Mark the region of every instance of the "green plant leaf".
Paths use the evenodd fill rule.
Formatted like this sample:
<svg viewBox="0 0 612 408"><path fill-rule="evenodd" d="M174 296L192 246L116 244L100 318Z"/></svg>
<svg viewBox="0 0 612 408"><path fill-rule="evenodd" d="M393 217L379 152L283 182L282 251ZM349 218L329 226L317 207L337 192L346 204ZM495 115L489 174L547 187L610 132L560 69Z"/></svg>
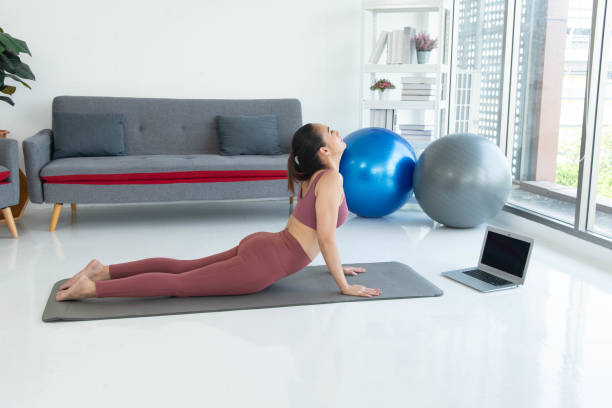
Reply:
<svg viewBox="0 0 612 408"><path fill-rule="evenodd" d="M6 77L8 77L20 83L29 89L32 89L28 84L15 75L9 73L5 73ZM3 84L0 80L0 86L3 86ZM0 74L1 76L1 72Z"/></svg>
<svg viewBox="0 0 612 408"><path fill-rule="evenodd" d="M28 65L22 62L17 55L5 49L5 52L0 54L0 68L8 72L16 75L24 79L29 79L33 80L35 79L34 75L30 69Z"/></svg>
<svg viewBox="0 0 612 408"><path fill-rule="evenodd" d="M12 106L14 106L15 105L13 101L10 97L0 96L0 100L4 101L8 103Z"/></svg>
<svg viewBox="0 0 612 408"><path fill-rule="evenodd" d="M12 86L5 86L1 88L0 91L1 92L5 94L11 95L16 91L16 87Z"/></svg>
<svg viewBox="0 0 612 408"><path fill-rule="evenodd" d="M4 45L8 49L16 53L17 54L21 52L25 52L31 56L31 54L25 42L21 40L14 38L10 34L6 33L0 33L0 44Z"/></svg>
<svg viewBox="0 0 612 408"><path fill-rule="evenodd" d="M7 48L2 44L0 44L0 53L5 52L3 51Z"/></svg>

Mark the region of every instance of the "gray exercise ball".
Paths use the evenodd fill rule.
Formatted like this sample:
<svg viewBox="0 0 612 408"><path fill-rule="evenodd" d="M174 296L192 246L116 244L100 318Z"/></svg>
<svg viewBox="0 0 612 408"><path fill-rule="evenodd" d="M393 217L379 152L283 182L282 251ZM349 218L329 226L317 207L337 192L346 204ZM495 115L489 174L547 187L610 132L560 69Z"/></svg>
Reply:
<svg viewBox="0 0 612 408"><path fill-rule="evenodd" d="M436 140L426 147L417 161L413 177L415 198L425 213L434 220L449 227L468 228L478 225L495 216L503 207L508 197L511 187L511 173L505 157L497 146L482 136L466 133L446 136Z"/></svg>

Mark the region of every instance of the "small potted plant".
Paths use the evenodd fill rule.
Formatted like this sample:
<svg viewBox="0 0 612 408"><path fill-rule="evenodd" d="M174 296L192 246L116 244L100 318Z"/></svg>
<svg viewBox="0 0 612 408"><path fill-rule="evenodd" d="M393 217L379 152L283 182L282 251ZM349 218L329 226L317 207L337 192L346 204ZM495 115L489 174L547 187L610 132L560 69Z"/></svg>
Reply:
<svg viewBox="0 0 612 408"><path fill-rule="evenodd" d="M380 100L388 100L389 92L390 89L395 89L395 85L394 85L387 79L380 79L374 83L370 88L370 90L378 94Z"/></svg>
<svg viewBox="0 0 612 408"><path fill-rule="evenodd" d="M16 87L8 84L4 81L8 78L20 83L27 88L31 89L29 85L23 81L24 79L33 80L35 79L34 75L27 64L21 62L18 53L24 53L31 54L25 42L6 33L0 27L0 92L5 95L0 95L0 100L14 106L14 103L10 96L16 91Z"/></svg>
<svg viewBox="0 0 612 408"><path fill-rule="evenodd" d="M415 35L414 38L415 43L417 52L417 58L418 64L427 64L429 61L430 52L437 47L437 39L432 39L429 34L425 32L422 32Z"/></svg>
<svg viewBox="0 0 612 408"><path fill-rule="evenodd" d="M9 79L24 86L29 89L32 88L23 80L35 80L35 77L28 65L21 61L19 57L19 53L26 53L31 56L30 51L25 41L16 38L5 32L0 27L0 103L4 102L14 107L14 102L11 97L17 89L15 84L9 84ZM19 219L22 215L26 207L28 195L26 177L22 170L19 170L20 195L18 204L11 207L12 213L15 219ZM9 131L7 130L0 130L0 138L5 138ZM0 221L3 217L0 214Z"/></svg>

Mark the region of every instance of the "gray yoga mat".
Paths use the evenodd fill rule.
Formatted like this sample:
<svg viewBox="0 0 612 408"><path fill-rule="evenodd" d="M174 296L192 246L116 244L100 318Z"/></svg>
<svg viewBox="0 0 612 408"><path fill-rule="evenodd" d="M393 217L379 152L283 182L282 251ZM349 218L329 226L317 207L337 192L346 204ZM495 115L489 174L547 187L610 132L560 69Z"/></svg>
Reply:
<svg viewBox="0 0 612 408"><path fill-rule="evenodd" d="M46 322L88 320L151 316L281 307L331 303L396 299L441 296L443 291L421 276L408 266L399 262L378 262L376 263L352 263L351 266L364 267L367 271L356 276L345 276L350 284L360 284L372 288L381 288L382 294L371 298L342 295L337 286L326 265L309 266L300 271L276 282L260 292L244 295L193 297L173 297L169 296L141 298L95 298L57 302L55 296L64 279L54 284L43 314L42 320Z"/></svg>

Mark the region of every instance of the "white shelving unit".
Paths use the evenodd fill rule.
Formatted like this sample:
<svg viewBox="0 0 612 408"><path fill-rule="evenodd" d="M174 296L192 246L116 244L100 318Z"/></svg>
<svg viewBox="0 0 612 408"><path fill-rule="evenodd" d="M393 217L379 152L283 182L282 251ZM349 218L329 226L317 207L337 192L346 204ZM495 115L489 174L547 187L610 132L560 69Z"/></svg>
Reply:
<svg viewBox="0 0 612 408"><path fill-rule="evenodd" d="M433 123L423 123L427 125L433 125L432 141L448 133L449 89L450 76L451 50L454 0L363 0L362 9L361 77L360 96L361 100L360 119L361 126L369 126L369 109L385 109L421 111L433 111ZM381 31L379 20L387 13L401 13L405 16L414 16L407 25L417 28L417 32L426 31L439 41L436 55L431 55L430 64L372 64L366 63ZM378 79L386 77L385 74L406 74L404 76L424 76L435 78L435 89L437 97L430 101L401 101L399 97L388 100L374 100L369 86ZM390 30L403 28L403 26L386 26L381 29ZM431 30L430 21L437 22L437 30ZM401 88L401 81L393 81L397 88ZM367 38L367 32L371 32L371 38ZM405 13L421 13L416 15ZM386 56L384 52L381 60Z"/></svg>

